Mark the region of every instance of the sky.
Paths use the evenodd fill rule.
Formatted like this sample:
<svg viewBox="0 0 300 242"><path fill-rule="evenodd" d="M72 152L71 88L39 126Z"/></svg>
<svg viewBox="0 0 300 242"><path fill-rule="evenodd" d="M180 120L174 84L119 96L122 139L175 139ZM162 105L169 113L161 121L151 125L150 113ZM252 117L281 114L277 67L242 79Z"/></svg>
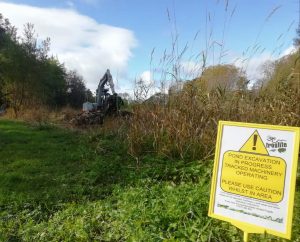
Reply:
<svg viewBox="0 0 300 242"><path fill-rule="evenodd" d="M299 0L150 0L4 0L0 0L0 13L10 20L11 24L18 28L18 34L22 36L23 27L25 23L33 23L39 40L51 37L51 54L57 57L68 69L77 71L84 79L88 88L95 91L99 81L106 69L110 68L116 87L116 91L132 93L134 81L141 78L147 84L153 84L158 88L162 80L171 80L175 78L181 80L191 79L200 75L203 65L207 66L227 63L233 63L244 70L252 82L262 78L262 64L269 60L274 60L292 52L293 48L293 39L296 35L295 30L299 23Z"/></svg>

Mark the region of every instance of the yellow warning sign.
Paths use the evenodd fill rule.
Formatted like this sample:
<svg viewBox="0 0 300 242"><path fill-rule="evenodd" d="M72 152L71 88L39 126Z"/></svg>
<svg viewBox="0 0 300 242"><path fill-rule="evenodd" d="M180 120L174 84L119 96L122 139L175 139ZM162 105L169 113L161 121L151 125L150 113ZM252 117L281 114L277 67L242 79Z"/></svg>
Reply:
<svg viewBox="0 0 300 242"><path fill-rule="evenodd" d="M253 153L269 155L269 154L261 138L258 133L258 131L255 131L245 143L241 148L240 151Z"/></svg>
<svg viewBox="0 0 300 242"><path fill-rule="evenodd" d="M286 163L282 158L269 156L262 140L257 131L255 131L241 148L240 151L228 151L224 153L221 180L221 187L224 191L236 194L258 199L270 202L277 203L281 201L283 197L285 180L286 167Z"/></svg>
<svg viewBox="0 0 300 242"><path fill-rule="evenodd" d="M211 190L209 209L209 216L218 219L229 222L244 231L244 238L247 242L248 233L266 233L290 239L292 231L292 222L296 179L300 138L300 128L294 127L244 123L224 121L220 121L219 123Z"/></svg>
<svg viewBox="0 0 300 242"><path fill-rule="evenodd" d="M258 199L276 203L281 201L283 197L286 166L285 161L281 158L255 154L250 154L242 152L228 151L224 154L221 181L221 187L224 191Z"/></svg>

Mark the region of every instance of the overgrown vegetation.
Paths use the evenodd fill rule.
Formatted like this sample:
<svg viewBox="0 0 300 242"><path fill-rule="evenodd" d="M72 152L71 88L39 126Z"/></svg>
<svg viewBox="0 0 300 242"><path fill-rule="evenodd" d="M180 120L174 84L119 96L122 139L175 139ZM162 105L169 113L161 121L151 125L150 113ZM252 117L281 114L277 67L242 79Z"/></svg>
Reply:
<svg viewBox="0 0 300 242"><path fill-rule="evenodd" d="M19 38L14 27L0 15L0 104L9 105L5 119L0 120L0 241L241 241L242 233L231 225L207 217L213 155L218 121L224 120L283 125L300 126L300 69L299 28L295 43L296 51L266 65L264 78L251 86L244 70L233 64L221 64L221 57L224 53L224 38L220 46L220 62L207 67L209 51L214 41L209 37L206 50L198 54L203 60L192 81L181 78L183 56L187 47L180 52L177 47L178 33L172 33L172 53L163 55L161 93L157 93L148 99L150 86L140 80L136 81L137 87L134 93L136 102L128 104L134 115L126 120L110 117L101 128L93 127L89 130L72 131L56 127L52 124L67 124L75 112L71 107L78 108L86 99L92 99L92 93L86 89L82 77L74 71L68 71L56 58L49 56L50 40L46 39L39 46L32 24L25 25L24 38ZM298 171L292 241L300 241L300 184ZM253 241L281 241L269 235L252 235ZM11 121L17 116L31 124ZM174 85L167 86L168 74ZM226 14L231 18L235 10ZM254 45L252 55L258 50Z"/></svg>
<svg viewBox="0 0 300 242"><path fill-rule="evenodd" d="M0 180L0 241L7 241L241 241L242 233L231 225L212 219L207 216L212 165L211 159L205 162L197 161L187 163L181 160L169 160L158 156L144 155L139 168L132 164L132 158L126 154L126 145L110 132L102 133L101 137L98 132L75 133L49 126L29 126L19 122L0 120L0 155L1 159ZM296 202L293 233L293 241L297 241L300 236L299 224L300 214L299 202ZM253 241L278 241L274 237L262 235L258 236L252 235ZM297 201L300 201L298 181L296 196Z"/></svg>
<svg viewBox="0 0 300 242"><path fill-rule="evenodd" d="M159 57L158 68L154 63L154 48L151 54L150 64L153 74L160 75L160 93L156 93L147 100L145 96L151 92L154 82L150 85L140 81L136 82L136 99L140 104L134 106L134 115L127 134L129 146L129 152L139 164L140 157L147 153L155 153L170 158L178 158L186 161L198 159L207 159L213 156L218 121L221 120L280 125L300 126L300 50L299 41L300 37L299 26L296 32L297 36L294 41L294 51L287 55L281 56L276 60L265 63L263 68L264 76L256 80L249 80L246 74L246 70L251 58L257 54L258 50L263 53L265 49L258 42L259 33L254 43L248 47L244 54L231 63L225 62L224 57L228 54L225 48L225 32L235 12L235 6L232 10L228 5L229 1L225 1L225 17L223 29L223 38L221 42L217 42L214 38L213 20L210 13L206 13L205 34L204 38L205 48L188 57L188 52L193 45L188 43L181 49L179 43L179 34L177 30L175 13L167 11L169 21L171 25L171 50L165 50L162 57ZM269 14L262 25L269 21L272 16L281 6L277 6ZM273 52L281 52L280 48L276 47ZM219 50L215 50L214 44L220 46ZM197 32L193 41L200 37ZM245 65L238 65L239 62L245 62Z"/></svg>
<svg viewBox="0 0 300 242"><path fill-rule="evenodd" d="M170 92L164 106L159 103L137 105L134 110L135 114L129 128L128 137L130 148L130 153L137 159L146 152L155 152L161 155L174 158L178 157L187 160L211 158L213 154L218 121L222 120L296 126L300 126L300 80L299 76L300 64L299 48L296 53L286 56L272 64L272 70L261 85L249 90L245 85L246 79L242 76L238 77L236 69L234 73L225 66L214 67L203 72L201 77L192 81L186 82L182 90L175 92ZM207 80L213 80L208 87Z"/></svg>

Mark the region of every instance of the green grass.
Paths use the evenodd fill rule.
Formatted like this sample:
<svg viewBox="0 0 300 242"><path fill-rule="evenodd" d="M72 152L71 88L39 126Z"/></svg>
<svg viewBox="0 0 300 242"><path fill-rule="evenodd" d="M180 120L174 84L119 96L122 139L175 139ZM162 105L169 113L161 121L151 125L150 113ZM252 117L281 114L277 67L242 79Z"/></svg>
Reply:
<svg viewBox="0 0 300 242"><path fill-rule="evenodd" d="M148 154L144 156L139 167L126 152L126 146L113 135L103 137L96 133L77 133L49 126L30 126L23 123L4 120L0 120L0 241L241 241L242 235L240 231L227 223L212 219L207 216L212 163L196 161L188 163L172 160L168 160ZM293 236L293 241L299 241L300 235L300 208L299 183L298 181ZM271 236L252 236L253 241L281 241Z"/></svg>

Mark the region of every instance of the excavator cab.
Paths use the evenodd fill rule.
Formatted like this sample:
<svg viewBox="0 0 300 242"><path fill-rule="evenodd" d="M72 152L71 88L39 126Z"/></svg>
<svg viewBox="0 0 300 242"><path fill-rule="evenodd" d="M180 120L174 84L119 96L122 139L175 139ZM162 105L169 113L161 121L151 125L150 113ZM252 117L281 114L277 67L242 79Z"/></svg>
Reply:
<svg viewBox="0 0 300 242"><path fill-rule="evenodd" d="M77 125L95 124L99 124L103 123L104 116L118 114L121 107L124 103L121 97L115 92L113 80L108 68L103 77L100 79L98 87L96 91L96 103L92 103L88 102L83 103L83 112L73 119L73 123ZM112 93L111 95L109 92L109 88L105 88L108 84Z"/></svg>

